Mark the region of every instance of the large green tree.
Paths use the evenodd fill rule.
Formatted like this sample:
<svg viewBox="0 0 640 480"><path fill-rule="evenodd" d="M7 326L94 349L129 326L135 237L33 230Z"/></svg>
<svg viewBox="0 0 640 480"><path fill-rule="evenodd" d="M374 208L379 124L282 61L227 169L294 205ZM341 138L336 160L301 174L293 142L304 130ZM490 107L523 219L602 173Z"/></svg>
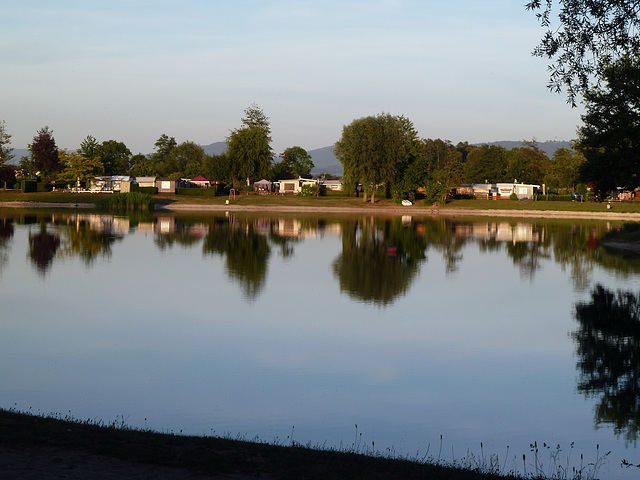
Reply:
<svg viewBox="0 0 640 480"><path fill-rule="evenodd" d="M544 178L544 183L551 188L566 189L574 193L576 185L579 181L580 166L585 161L584 154L575 150L564 148L559 148L554 152L553 156L547 166Z"/></svg>
<svg viewBox="0 0 640 480"><path fill-rule="evenodd" d="M604 84L584 94L586 111L582 118L584 125L578 131L579 138L576 147L586 156L586 162L582 164L581 177L584 182L593 182L598 193L605 194L618 186L635 187L640 185L640 58L636 56L623 58L605 67L603 74Z"/></svg>
<svg viewBox="0 0 640 480"><path fill-rule="evenodd" d="M542 183L544 176L544 172L549 164L549 160L545 152L539 149L536 141L524 141L522 147L512 149L508 152L507 159L507 164L505 170L505 177L503 181L517 181L521 183L536 184Z"/></svg>
<svg viewBox="0 0 640 480"><path fill-rule="evenodd" d="M292 177L306 177L310 176L311 170L314 166L311 155L303 148L299 146L293 146L285 149L281 155L284 168L290 173Z"/></svg>
<svg viewBox="0 0 640 480"><path fill-rule="evenodd" d="M13 149L9 146L11 143L11 139L12 135L8 133L5 122L3 119L0 123L0 167L1 167L10 161L13 157L12 153Z"/></svg>
<svg viewBox="0 0 640 480"><path fill-rule="evenodd" d="M65 149L60 149L59 154L60 162L63 168L61 172L58 176L58 180L64 182L75 185L79 184L83 186L90 180L103 173L104 169L99 156L85 157L77 151L75 152L69 152Z"/></svg>
<svg viewBox="0 0 640 480"><path fill-rule="evenodd" d="M124 143L114 140L103 141L98 150L98 154L103 165L105 174L110 175L129 175L130 165L129 161L131 157L131 152Z"/></svg>
<svg viewBox="0 0 640 480"><path fill-rule="evenodd" d="M261 108L256 103L252 103L252 105L244 110L244 116L242 119L242 125L247 128L256 127L263 131L268 139L269 143L272 141L270 124L269 119Z"/></svg>
<svg viewBox="0 0 640 480"><path fill-rule="evenodd" d="M90 135L88 135L82 142L76 152L83 157L88 160L100 160L100 145L96 138Z"/></svg>
<svg viewBox="0 0 640 480"><path fill-rule="evenodd" d="M200 175L204 172L205 159L206 155L202 147L191 141L186 141L170 149L161 167L161 173L166 176L182 178L183 177L193 178Z"/></svg>
<svg viewBox="0 0 640 480"><path fill-rule="evenodd" d="M242 126L232 131L226 140L227 146L226 156L229 163L229 177L234 187L238 187L242 181L248 185L252 182L268 176L272 161L273 153L271 146L271 133L268 118L259 106L253 104L244 111L245 115L242 119Z"/></svg>
<svg viewBox="0 0 640 480"><path fill-rule="evenodd" d="M256 127L245 127L232 131L227 140L228 147L226 152L226 156L229 161L229 173L231 182L234 187L238 187L245 180L248 186L251 182L267 176L271 165L271 147L270 149L268 138L260 128Z"/></svg>
<svg viewBox="0 0 640 480"><path fill-rule="evenodd" d="M157 166L152 159L152 155L148 156L140 153L132 156L130 160L131 169L130 170L131 175L138 177L151 176L157 176L158 172Z"/></svg>
<svg viewBox="0 0 640 480"><path fill-rule="evenodd" d="M505 177L508 158L508 151L503 147L496 145L490 145L484 144L480 146L474 146L469 148L466 161L464 165L464 178L467 183L481 183L485 182L492 183L505 181Z"/></svg>
<svg viewBox="0 0 640 480"><path fill-rule="evenodd" d="M33 141L29 146L33 168L41 172L42 177L46 177L61 170L61 166L58 155L58 149L53 136L53 132L47 125L38 131L37 135L33 137Z"/></svg>
<svg viewBox="0 0 640 480"><path fill-rule="evenodd" d="M549 88L556 91L566 89L569 102L575 106L580 93L588 92L594 79L599 80L607 65L625 55L634 54L640 50L640 3L636 0L533 0L526 3L526 9L535 12L542 26L547 30L533 54L540 57L551 59Z"/></svg>
<svg viewBox="0 0 640 480"><path fill-rule="evenodd" d="M345 175L349 180L362 183L366 192L371 192L371 202L375 203L375 192L380 184L393 183L404 171L410 158L411 148L411 138L407 131L406 126L400 117L382 113L377 115L365 117L354 120L351 124L344 126L341 138L335 145L333 153L343 165ZM365 192L365 202L367 197Z"/></svg>

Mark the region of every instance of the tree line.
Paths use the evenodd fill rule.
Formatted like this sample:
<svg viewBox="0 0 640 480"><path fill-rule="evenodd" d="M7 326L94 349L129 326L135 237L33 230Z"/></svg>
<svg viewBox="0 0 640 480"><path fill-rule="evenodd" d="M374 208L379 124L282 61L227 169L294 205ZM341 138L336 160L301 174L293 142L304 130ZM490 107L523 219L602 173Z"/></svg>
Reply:
<svg viewBox="0 0 640 480"><path fill-rule="evenodd" d="M153 153L146 155L139 153L134 156L125 143L115 140L99 141L92 135L87 136L76 150L61 149L56 144L53 132L48 126L41 128L28 146L29 154L20 160L17 168L10 163L12 159L11 137L3 120L0 124L0 182L11 183L21 177L30 178L38 174L42 178L64 183L85 185L92 178L102 175L119 175L191 178L201 175L209 179L239 187L265 177L274 180L309 176L314 165L308 152L299 146L287 147L276 160L273 152L269 119L258 105L253 104L244 111L240 127L232 130L226 139L227 152L217 155L207 155L201 146L192 141L178 143L175 138L162 134L155 143Z"/></svg>
<svg viewBox="0 0 640 480"><path fill-rule="evenodd" d="M508 150L496 145L475 146L462 141L456 145L441 139L420 139L410 119L382 114L357 120L345 128L342 137L335 145L334 152L345 168L344 180L348 192L355 192L356 184L363 184L375 201L375 192L367 186L388 183L387 192L398 198L412 198L419 187L440 195L460 183L496 182L517 180L530 183L543 182L552 188L572 189L578 179L577 170L584 159L578 152L559 148L551 159L532 142L524 142L522 147ZM231 131L227 139L227 152L217 155L207 155L202 147L191 141L177 143L174 137L162 134L155 143L153 153L133 155L125 143L114 140L100 141L89 134L75 151L57 148L52 129L44 127L38 131L29 147L29 155L20 160L17 173L27 177L39 172L42 177L72 184L83 183L98 175L120 175L192 178L199 175L238 187L263 178L274 180L309 176L314 165L308 152L300 146L287 147L275 161L268 116L255 104L246 109L240 128ZM3 181L15 181L16 170L7 162L11 159L10 138L3 121L0 125L0 143L3 149L0 173L6 170Z"/></svg>

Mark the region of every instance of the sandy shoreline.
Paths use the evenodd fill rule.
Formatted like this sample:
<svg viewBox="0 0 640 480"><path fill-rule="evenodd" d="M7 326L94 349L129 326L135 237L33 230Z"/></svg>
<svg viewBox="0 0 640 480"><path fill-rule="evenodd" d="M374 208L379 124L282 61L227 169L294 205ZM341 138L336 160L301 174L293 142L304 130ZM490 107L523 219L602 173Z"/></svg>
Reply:
<svg viewBox="0 0 640 480"><path fill-rule="evenodd" d="M534 218L559 218L592 219L640 221L640 213L604 212L590 212L535 210L492 210L466 209L451 207L387 207L368 206L358 207L323 207L291 206L220 205L170 204L158 207L157 211L186 212L190 211L233 212L253 212L306 213L346 213L350 214L357 213L387 215L415 215L472 216L511 217Z"/></svg>

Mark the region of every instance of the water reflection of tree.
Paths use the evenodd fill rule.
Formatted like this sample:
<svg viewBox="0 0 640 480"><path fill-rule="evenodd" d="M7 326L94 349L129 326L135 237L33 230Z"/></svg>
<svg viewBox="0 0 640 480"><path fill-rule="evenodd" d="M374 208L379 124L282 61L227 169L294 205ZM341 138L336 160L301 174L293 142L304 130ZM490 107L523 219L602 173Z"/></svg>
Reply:
<svg viewBox="0 0 640 480"><path fill-rule="evenodd" d="M577 348L579 373L578 390L588 396L599 397L600 401L595 409L595 424L611 424L617 436L623 434L627 442L636 442L640 428L640 298L633 293L620 291L615 293L599 285L591 292L591 301L575 304L575 317L579 324L578 330L572 334Z"/></svg>
<svg viewBox="0 0 640 480"><path fill-rule="evenodd" d="M400 295L405 293L420 264L425 258L426 243L423 236L417 235L413 225L403 226L399 218L376 224L373 220L364 222L352 221L344 222L342 232L342 251L333 264L334 275L339 279L340 289L352 297L363 301L385 306L392 302Z"/></svg>
<svg viewBox="0 0 640 480"><path fill-rule="evenodd" d="M60 245L60 236L56 233L52 234L47 229L47 222L43 221L40 224L40 231L36 234L29 233L29 249L28 256L33 264L41 275L44 276L52 264Z"/></svg>
<svg viewBox="0 0 640 480"><path fill-rule="evenodd" d="M526 241L506 242L506 252L512 260L519 268L520 272L523 277L528 277L531 281L538 270L542 269L542 264L541 260L548 260L550 256L545 247L540 242Z"/></svg>
<svg viewBox="0 0 640 480"><path fill-rule="evenodd" d="M154 243L162 252L176 245L179 245L185 248L189 248L192 247L200 242L201 238L192 234L188 226L181 224L177 224L174 232L170 233L160 233L154 236Z"/></svg>
<svg viewBox="0 0 640 480"><path fill-rule="evenodd" d="M90 266L98 257L109 258L112 252L111 247L117 241L123 238L121 235L116 235L109 232L101 232L94 230L88 222L84 221L75 222L63 230L64 236L61 251L64 256L77 256L82 259L86 266Z"/></svg>
<svg viewBox="0 0 640 480"><path fill-rule="evenodd" d="M14 234L14 223L12 218L0 218L0 273L7 263L9 257L8 253L10 242Z"/></svg>
<svg viewBox="0 0 640 480"><path fill-rule="evenodd" d="M442 217L426 219L423 223L417 223L418 230L422 232L428 245L434 248L441 253L445 263L445 270L447 274L457 271L459 265L463 260L462 250L468 239L461 235L456 234L457 223Z"/></svg>
<svg viewBox="0 0 640 480"><path fill-rule="evenodd" d="M264 235L256 234L251 223L238 221L217 220L210 228L208 234L204 237L203 248L203 254L217 254L225 257L227 273L231 279L236 281L243 286L245 296L250 299L255 299L264 287L266 277L268 261L271 251L267 239Z"/></svg>

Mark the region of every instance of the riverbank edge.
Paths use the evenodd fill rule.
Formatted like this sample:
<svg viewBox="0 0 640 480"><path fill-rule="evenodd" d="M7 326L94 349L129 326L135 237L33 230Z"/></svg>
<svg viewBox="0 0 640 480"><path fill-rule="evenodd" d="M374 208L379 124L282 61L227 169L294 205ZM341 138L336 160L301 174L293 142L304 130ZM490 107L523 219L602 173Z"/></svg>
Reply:
<svg viewBox="0 0 640 480"><path fill-rule="evenodd" d="M356 479L421 479L478 480L513 479L518 477L498 475L415 460L362 454L357 452L316 449L296 444L288 446L215 437L179 435L132 429L116 425L105 426L94 422L81 422L0 409L0 477L6 478L98 478L106 480L143 478L170 479L226 479L245 480L259 478L263 480L304 478L309 480ZM61 471L63 476L56 476Z"/></svg>
<svg viewBox="0 0 640 480"><path fill-rule="evenodd" d="M640 221L640 213L616 212L596 212L551 210L467 209L456 207L408 207L370 206L355 207L289 206L236 205L166 204L156 206L156 211L185 212L193 211L198 212L255 212L296 213L342 213L351 214L355 213L387 215L468 216L477 216L537 218L563 218Z"/></svg>
<svg viewBox="0 0 640 480"><path fill-rule="evenodd" d="M401 216L405 215L416 216L422 215L431 216L468 216L530 218L553 218L630 221L640 221L640 213L607 211L603 212L556 210L485 209L469 209L445 206L439 207L434 206L430 207L374 206L345 207L331 206L260 205L208 204L158 203L155 207L156 212L232 212L300 213L306 214L315 213L383 215ZM92 209L97 207L92 203L19 202L0 202L0 208L36 209Z"/></svg>

